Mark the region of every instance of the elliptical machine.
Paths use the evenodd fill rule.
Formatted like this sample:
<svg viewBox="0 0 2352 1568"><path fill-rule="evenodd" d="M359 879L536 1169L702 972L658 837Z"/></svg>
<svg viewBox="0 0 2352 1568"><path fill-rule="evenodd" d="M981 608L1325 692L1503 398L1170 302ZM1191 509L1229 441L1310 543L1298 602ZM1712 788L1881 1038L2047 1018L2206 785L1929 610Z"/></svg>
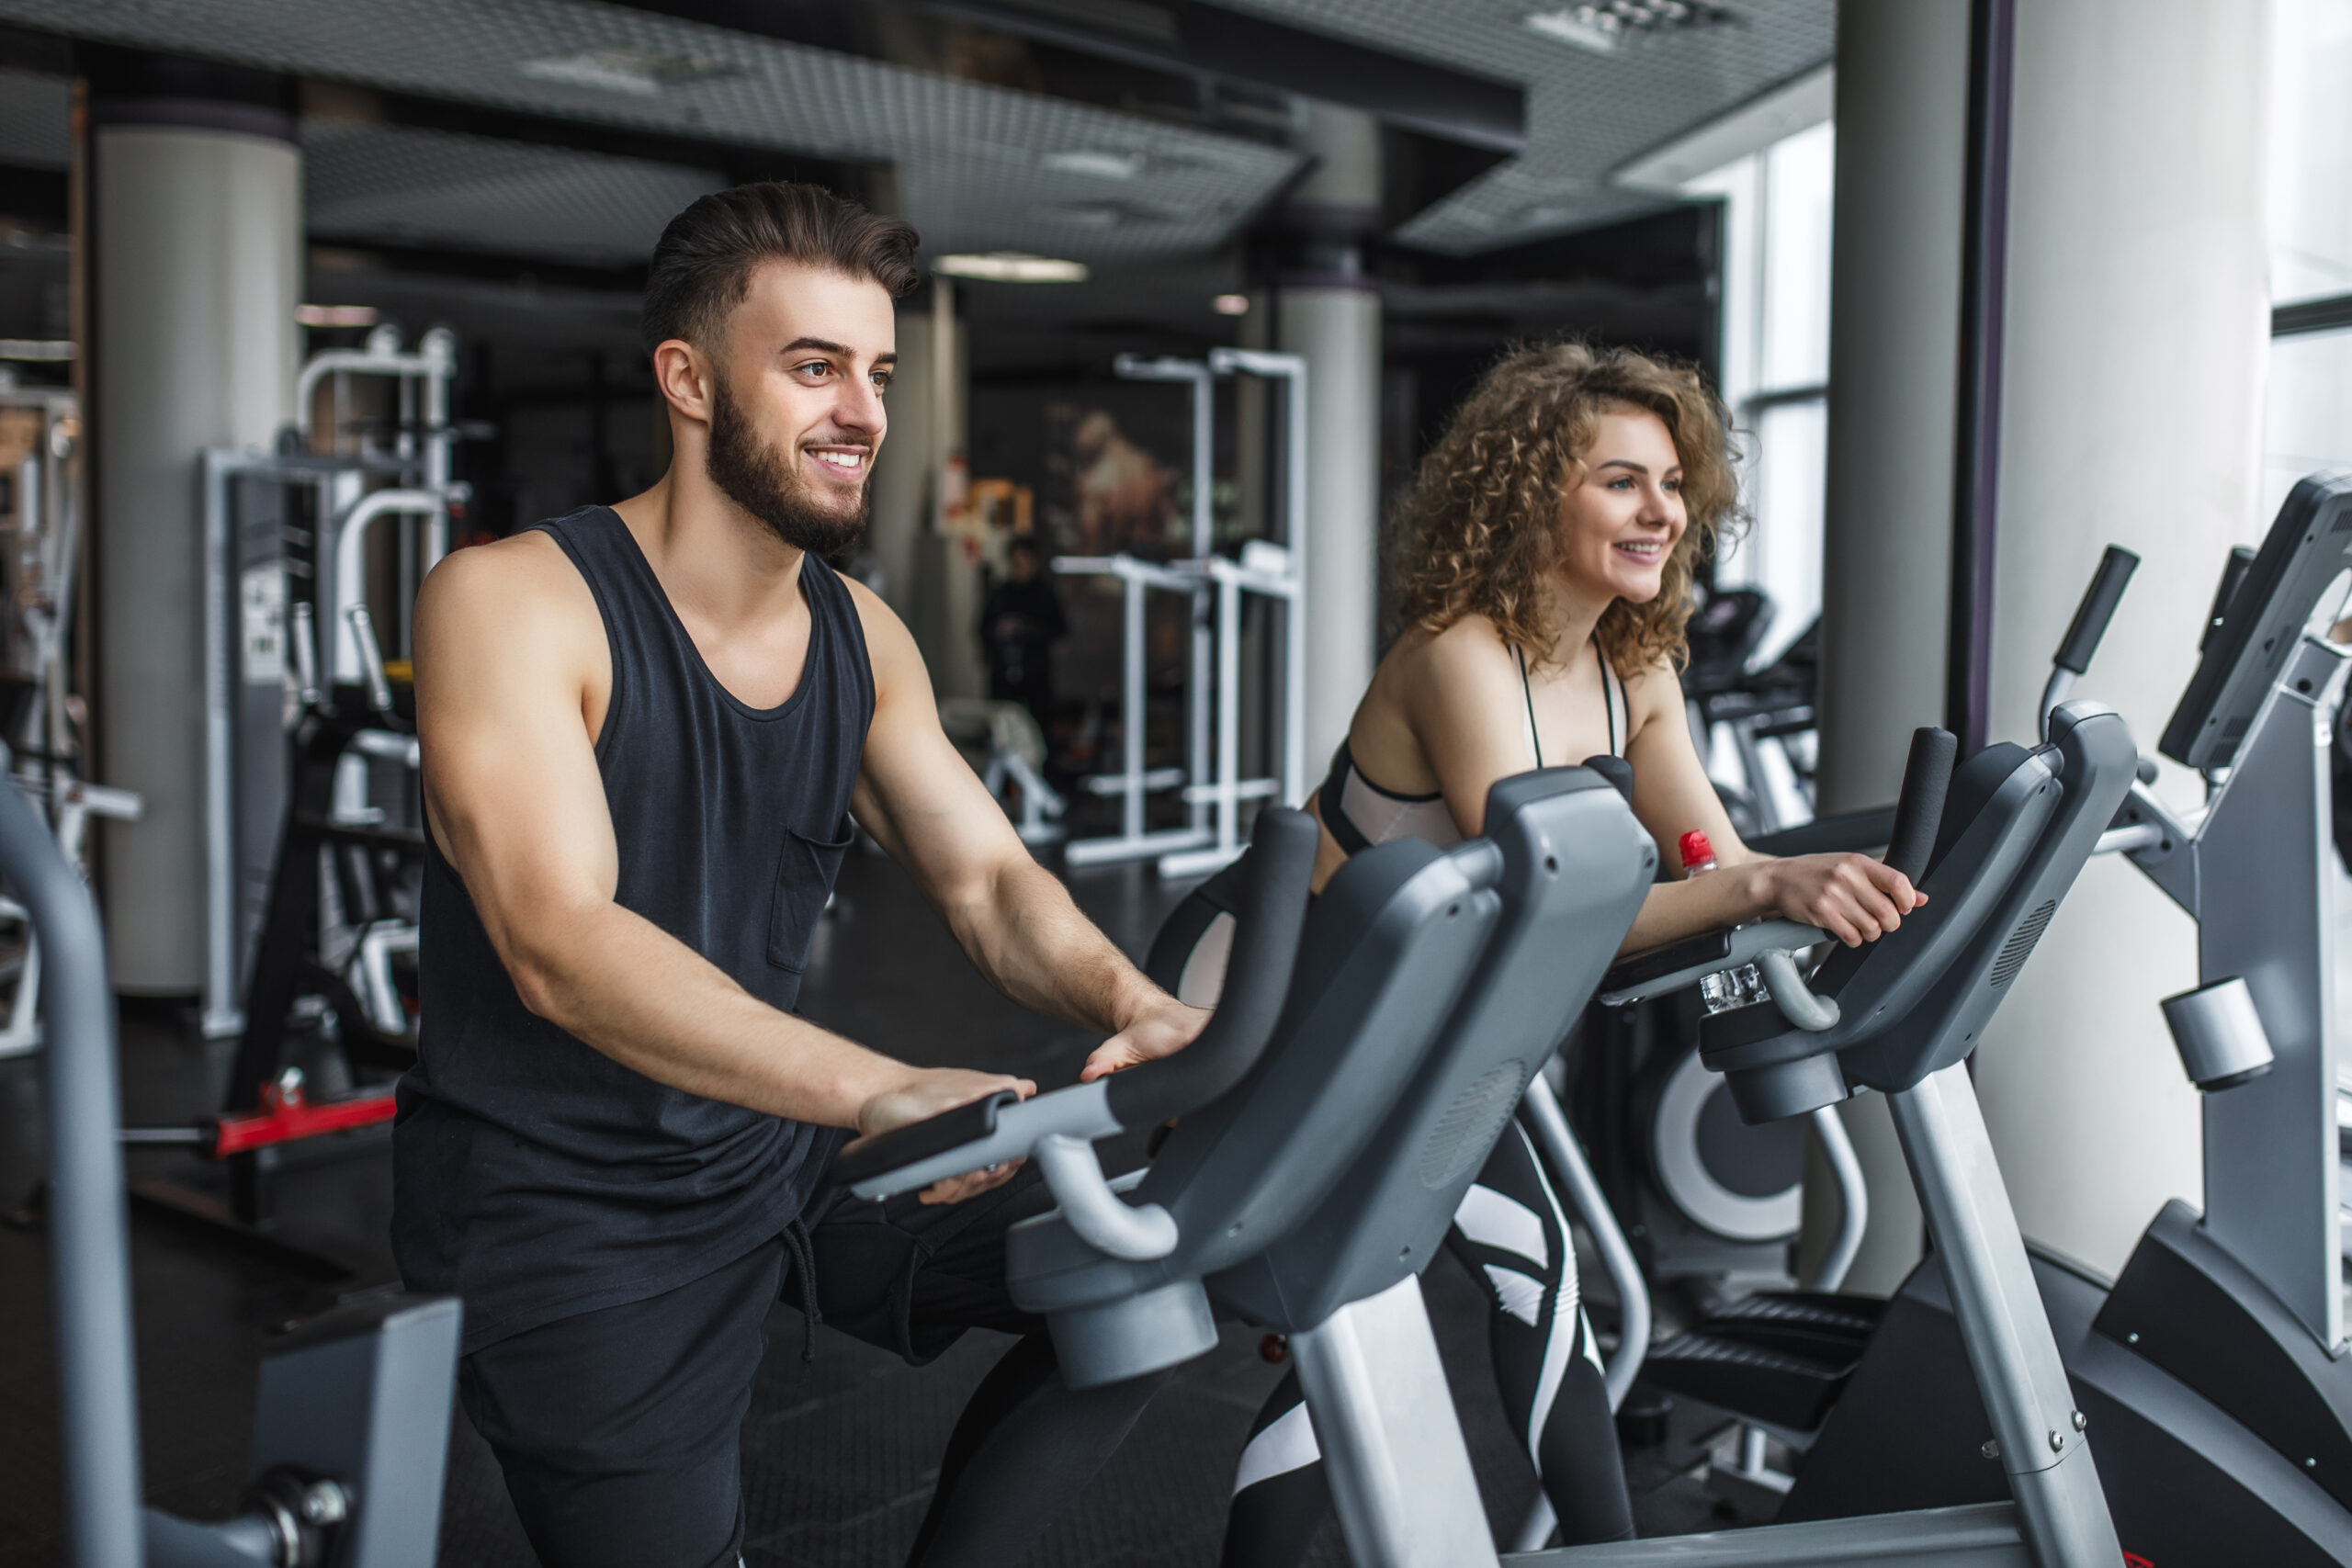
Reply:
<svg viewBox="0 0 2352 1568"><path fill-rule="evenodd" d="M961 1112L874 1140L839 1171L862 1192L894 1192L1036 1150L1064 1209L1014 1230L1008 1251L1014 1299L1047 1314L1069 1376L1081 1387L1174 1365L1213 1344L1207 1303L1290 1335L1352 1558L1363 1568L1470 1568L1497 1562L1417 1283L1526 1076L1595 983L1640 903L1656 850L1614 795L1558 792L1580 769L1503 780L1488 800L1489 834L1442 855L1411 840L1378 846L1342 866L1314 913L1272 1044L1175 1131L1132 1205L1105 1190L1090 1152L1055 1142L1109 1135L1134 1119L1109 1111L1118 1077L976 1118ZM1962 1061L2124 795L2135 761L2127 731L2111 712L2075 704L2058 713L2052 744L1978 769L1948 815L1933 750L1916 750L1895 836L1899 863L1928 869L1935 901L1894 934L1804 979L1790 954L1822 940L1815 930L1771 921L1736 934L1733 961L1765 964L1774 994L1736 1035L1718 1032L1706 1047L1747 1115L1797 1115L1868 1086L1889 1092L1942 1255L1956 1261L1954 1298L2016 1502L1516 1556L1511 1562L1549 1564L1917 1562L2112 1568L2121 1554ZM1434 903L1486 921L1467 956L1425 943ZM1226 1005L1255 1006L1256 924L1244 913ZM1438 996L1450 1015L1442 1030L1423 1028L1420 1005ZM1695 985L1720 959L1658 981Z"/></svg>
<svg viewBox="0 0 2352 1568"><path fill-rule="evenodd" d="M2333 741L2352 651L2309 629L2314 612L2352 560L2352 474L2307 478L2287 498L2258 554L2234 552L2210 617L2199 666L2163 736L2164 753L2205 773L2210 795L2200 811L2177 813L2154 793L2146 763L2098 846L2126 855L2199 922L2199 986L2163 1004L2188 1077L2203 1092L2206 1210L2168 1202L2113 1282L2035 1248L2031 1269L2080 1407L2101 1438L2101 1473L2130 1563L2309 1566L2352 1562L2352 1372L2343 1297L2344 1052L2334 972L2341 920L2352 915L2352 882L2331 839ZM1883 1506L1948 1506L1997 1495L1977 1449L1987 1427L1972 1389L1940 1260L1931 1256L1882 1309L1851 1301L1797 1323L1804 1302L1760 1299L1702 1325L1690 1342L1654 1353L1650 1377L1760 1421L1810 1447L1779 1517L1825 1519ZM2111 549L2075 623L2102 629L2134 562ZM2063 697L2087 661L2088 646L2071 632L2044 703ZM1922 1404L1948 1414L1922 1422Z"/></svg>

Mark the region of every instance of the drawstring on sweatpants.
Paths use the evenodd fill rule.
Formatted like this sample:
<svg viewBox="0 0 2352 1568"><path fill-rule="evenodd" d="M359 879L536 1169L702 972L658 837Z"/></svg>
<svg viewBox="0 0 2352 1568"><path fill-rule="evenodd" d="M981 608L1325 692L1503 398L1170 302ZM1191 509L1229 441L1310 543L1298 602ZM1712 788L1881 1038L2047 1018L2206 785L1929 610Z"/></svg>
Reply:
<svg viewBox="0 0 2352 1568"><path fill-rule="evenodd" d="M804 1325L804 1346L802 1355L803 1365L814 1365L816 1345L816 1329L822 1320L814 1277L812 1241L805 1218L797 1218L783 1230L782 1239L790 1261L791 1271L799 1281Z"/></svg>

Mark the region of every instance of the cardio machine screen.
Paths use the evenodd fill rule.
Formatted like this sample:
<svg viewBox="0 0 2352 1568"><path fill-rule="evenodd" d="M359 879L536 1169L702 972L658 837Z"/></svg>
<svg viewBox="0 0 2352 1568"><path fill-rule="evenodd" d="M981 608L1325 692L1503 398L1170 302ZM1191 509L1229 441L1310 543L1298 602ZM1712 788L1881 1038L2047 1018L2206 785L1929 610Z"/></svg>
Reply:
<svg viewBox="0 0 2352 1568"><path fill-rule="evenodd" d="M2196 672L2161 739L2160 749L2166 757L2201 771L2228 767L2321 598L2352 562L2352 472L2308 476L2290 491L2242 582L2231 595Z"/></svg>

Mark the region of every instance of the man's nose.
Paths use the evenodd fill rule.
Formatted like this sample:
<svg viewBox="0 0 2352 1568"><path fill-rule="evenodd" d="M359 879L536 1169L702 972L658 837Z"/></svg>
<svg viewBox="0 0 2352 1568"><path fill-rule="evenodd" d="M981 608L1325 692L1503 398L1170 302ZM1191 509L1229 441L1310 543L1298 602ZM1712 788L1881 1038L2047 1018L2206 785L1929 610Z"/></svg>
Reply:
<svg viewBox="0 0 2352 1568"><path fill-rule="evenodd" d="M870 441L878 439L887 423L881 391L868 381L845 379L834 411L836 423L865 436Z"/></svg>

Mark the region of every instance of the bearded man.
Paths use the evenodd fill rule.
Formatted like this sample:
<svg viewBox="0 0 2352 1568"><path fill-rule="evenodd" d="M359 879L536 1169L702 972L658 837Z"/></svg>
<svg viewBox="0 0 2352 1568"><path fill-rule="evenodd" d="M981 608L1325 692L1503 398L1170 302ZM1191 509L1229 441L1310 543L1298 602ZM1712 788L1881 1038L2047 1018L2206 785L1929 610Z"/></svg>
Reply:
<svg viewBox="0 0 2352 1568"><path fill-rule="evenodd" d="M1027 1081L896 1062L794 1015L802 966L855 823L903 864L988 980L1026 1007L1113 1036L1098 1055L1137 1060L1182 1046L1206 1019L1148 984L1036 863L941 730L925 668L904 626L875 595L823 564L863 529L895 353L893 299L916 283L914 232L809 186L763 183L703 197L669 224L652 258L644 334L673 437L674 462L653 489L447 558L415 606L415 679L428 831L419 1062L401 1085L393 1243L408 1285L465 1297L461 1403L497 1456L527 1533L547 1568L736 1564L743 1538L738 1438L770 1308L786 1279L810 1315L920 1363L976 1325L1023 1335L974 1395L953 1438L911 1561L926 1564L1012 1562L1125 1435L1149 1383L1074 1393L1061 1382L1042 1324L1011 1305L1002 1279L1003 1231L1050 1204L1033 1171L979 1173L885 1205L860 1201L825 1180L839 1145Z"/></svg>

